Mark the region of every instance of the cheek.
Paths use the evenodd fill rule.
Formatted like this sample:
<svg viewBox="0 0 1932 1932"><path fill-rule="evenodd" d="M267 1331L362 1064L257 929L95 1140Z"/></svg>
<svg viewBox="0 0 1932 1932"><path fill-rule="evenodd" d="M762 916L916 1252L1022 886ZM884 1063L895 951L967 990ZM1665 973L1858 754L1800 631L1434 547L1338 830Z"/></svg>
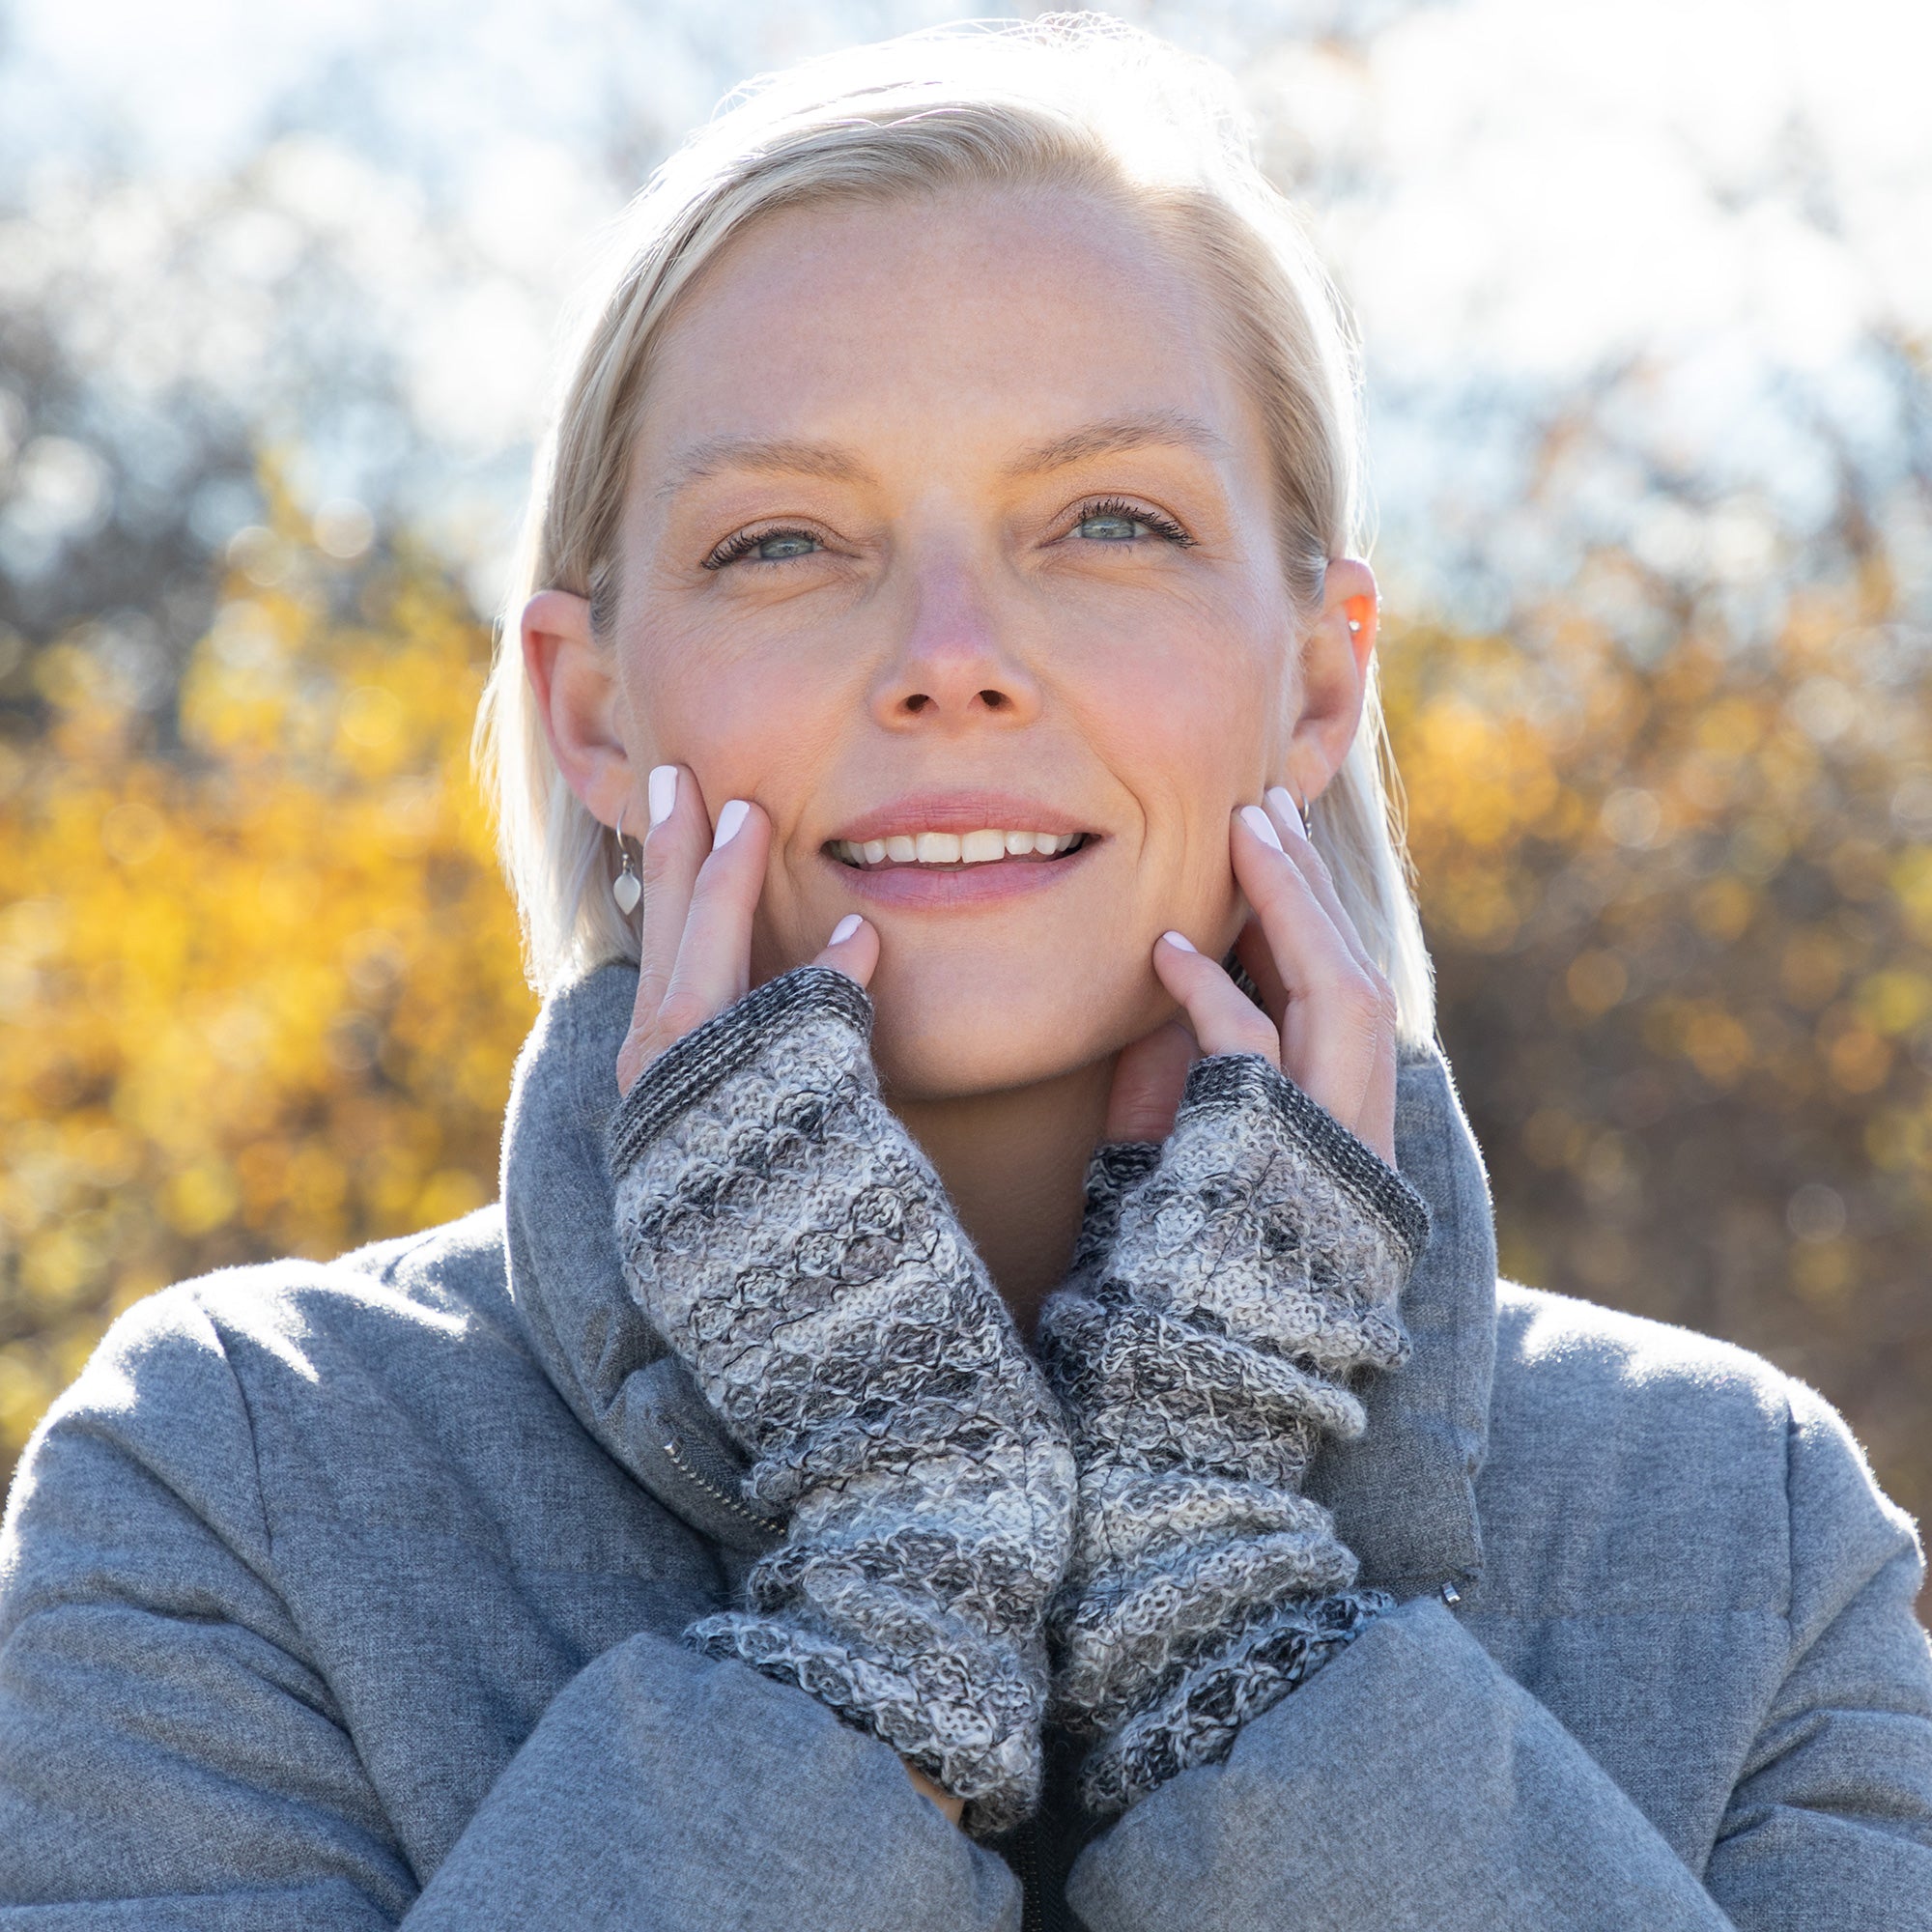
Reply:
<svg viewBox="0 0 1932 1932"><path fill-rule="evenodd" d="M711 821L729 798L755 798L771 817L775 832L774 855L754 920L752 967L755 983L811 956L824 944L823 920L807 904L785 848L787 831L806 814L835 757L855 698L794 650L734 648L710 630L664 623L639 641L635 656L634 699L639 738L651 762L677 761L694 773Z"/></svg>
<svg viewBox="0 0 1932 1932"><path fill-rule="evenodd" d="M727 798L755 796L781 826L800 802L815 757L837 730L839 708L850 699L809 672L796 652L731 649L706 628L662 623L635 641L632 692L640 735L654 760L680 761L696 773L712 817Z"/></svg>
<svg viewBox="0 0 1932 1932"><path fill-rule="evenodd" d="M1228 621L1172 636L1159 647L1119 653L1109 676L1094 684L1091 712L1098 752L1137 798L1145 815L1145 859L1153 890L1179 891L1204 910L1228 883L1228 818L1236 806L1258 800L1266 784L1278 779L1287 650L1251 622Z"/></svg>

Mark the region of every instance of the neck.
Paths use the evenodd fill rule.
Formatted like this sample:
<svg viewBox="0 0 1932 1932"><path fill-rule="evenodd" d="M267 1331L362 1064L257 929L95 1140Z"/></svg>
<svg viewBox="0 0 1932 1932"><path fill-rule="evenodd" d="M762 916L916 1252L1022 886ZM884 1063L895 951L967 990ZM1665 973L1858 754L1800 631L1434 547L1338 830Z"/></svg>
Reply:
<svg viewBox="0 0 1932 1932"><path fill-rule="evenodd" d="M1104 1126L1113 1065L1111 1058L1058 1078L1020 1089L937 1101L903 1100L883 1095L933 1163L956 1212L1025 1338L1031 1341L1040 1304L1065 1277L1081 1224L1085 1167Z"/></svg>

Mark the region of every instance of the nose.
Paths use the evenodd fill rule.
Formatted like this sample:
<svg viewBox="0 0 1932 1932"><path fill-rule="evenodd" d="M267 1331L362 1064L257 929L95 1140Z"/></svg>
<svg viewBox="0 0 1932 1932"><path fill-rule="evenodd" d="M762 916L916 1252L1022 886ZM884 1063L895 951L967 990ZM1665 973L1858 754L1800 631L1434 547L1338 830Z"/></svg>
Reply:
<svg viewBox="0 0 1932 1932"><path fill-rule="evenodd" d="M910 597L911 609L896 649L880 668L870 695L874 716L889 729L960 728L989 719L1018 724L1039 715L1041 692L1034 672L1017 652L1010 622L1003 618L973 566L954 561L931 564L914 574Z"/></svg>

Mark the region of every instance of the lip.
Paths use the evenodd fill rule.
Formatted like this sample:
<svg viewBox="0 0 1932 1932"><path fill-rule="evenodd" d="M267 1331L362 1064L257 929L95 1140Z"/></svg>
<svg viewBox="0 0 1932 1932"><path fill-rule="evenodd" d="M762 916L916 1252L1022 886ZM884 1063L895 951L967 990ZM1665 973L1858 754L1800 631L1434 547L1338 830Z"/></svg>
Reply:
<svg viewBox="0 0 1932 1932"><path fill-rule="evenodd" d="M977 906L1040 893L1066 882L1105 841L1096 836L1079 847L1052 860L1018 857L956 867L900 865L872 869L855 867L822 853L820 858L836 870L842 889L874 905L904 908ZM1016 824L1005 829L1053 829ZM939 825L923 829L952 829Z"/></svg>
<svg viewBox="0 0 1932 1932"><path fill-rule="evenodd" d="M840 839L861 843L894 835L931 832L964 833L996 827L1006 831L1046 832L1055 836L1086 832L1098 834L1101 830L1039 800L1016 793L990 789L914 792L870 811L827 835L826 845Z"/></svg>

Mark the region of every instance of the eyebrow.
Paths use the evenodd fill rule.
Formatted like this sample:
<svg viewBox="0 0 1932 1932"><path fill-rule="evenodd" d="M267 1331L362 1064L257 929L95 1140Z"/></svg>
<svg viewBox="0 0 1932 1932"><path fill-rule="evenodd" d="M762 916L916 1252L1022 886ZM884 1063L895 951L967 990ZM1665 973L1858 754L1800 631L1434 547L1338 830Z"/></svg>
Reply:
<svg viewBox="0 0 1932 1932"><path fill-rule="evenodd" d="M1101 419L1032 447L1008 470L1011 476L1038 474L1094 457L1148 447L1182 447L1215 460L1231 454L1227 440L1203 421L1177 410L1162 409Z"/></svg>
<svg viewBox="0 0 1932 1932"><path fill-rule="evenodd" d="M1009 477L1034 476L1096 457L1150 447L1187 448L1212 460L1231 453L1226 440L1202 420L1178 410L1162 409L1099 419L1027 448L1005 471ZM668 464L657 493L662 500L691 484L728 469L810 475L842 482L864 481L868 471L856 454L833 444L795 439L768 439L726 435L706 439L680 451Z"/></svg>

